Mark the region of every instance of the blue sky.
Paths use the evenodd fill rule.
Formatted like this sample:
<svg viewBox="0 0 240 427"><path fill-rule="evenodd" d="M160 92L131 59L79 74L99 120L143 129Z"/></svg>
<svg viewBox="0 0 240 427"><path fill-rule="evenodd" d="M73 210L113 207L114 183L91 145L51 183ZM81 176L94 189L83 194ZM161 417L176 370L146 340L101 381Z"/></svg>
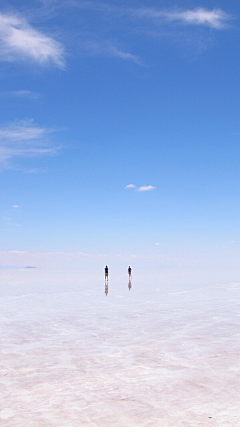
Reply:
<svg viewBox="0 0 240 427"><path fill-rule="evenodd" d="M1 250L6 264L12 265L12 253L59 253L72 254L81 253L101 257L103 264L121 255L125 263L148 263L153 260L155 268L179 268L182 264L185 274L204 271L213 280L238 280L240 239L239 170L240 120L239 41L239 7L236 2L210 1L113 1L49 0L29 1L1 1L0 16L0 98L1 106L0 129L0 223Z"/></svg>

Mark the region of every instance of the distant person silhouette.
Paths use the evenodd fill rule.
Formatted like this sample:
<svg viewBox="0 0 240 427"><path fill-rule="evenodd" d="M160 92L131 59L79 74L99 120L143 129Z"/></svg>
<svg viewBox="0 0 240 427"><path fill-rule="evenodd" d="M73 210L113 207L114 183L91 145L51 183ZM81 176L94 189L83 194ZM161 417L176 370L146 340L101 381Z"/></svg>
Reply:
<svg viewBox="0 0 240 427"><path fill-rule="evenodd" d="M106 285L107 283L108 285L108 278L109 270L107 265L106 264L104 271L105 269L105 287Z"/></svg>
<svg viewBox="0 0 240 427"><path fill-rule="evenodd" d="M109 277L108 276L108 274L109 270L107 264L105 267L105 278Z"/></svg>
<svg viewBox="0 0 240 427"><path fill-rule="evenodd" d="M129 277L131 277L132 270L130 266L129 265L128 270Z"/></svg>

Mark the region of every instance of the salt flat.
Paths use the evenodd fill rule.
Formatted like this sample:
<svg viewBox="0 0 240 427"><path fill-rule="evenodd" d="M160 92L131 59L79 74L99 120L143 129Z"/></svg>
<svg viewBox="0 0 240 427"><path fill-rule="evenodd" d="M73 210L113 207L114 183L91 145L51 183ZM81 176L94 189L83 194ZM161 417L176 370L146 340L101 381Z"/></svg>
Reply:
<svg viewBox="0 0 240 427"><path fill-rule="evenodd" d="M139 285L133 281L132 290L128 290L127 283L111 285L110 279L108 297L104 293L104 284L57 287L46 286L30 287L2 286L0 292L1 337L0 364L0 381L1 401L0 413L1 427L44 427L57 426L66 427L89 426L103 427L110 426L188 427L207 426L240 426L240 284L186 286L182 285L165 286L161 282L153 284L149 283Z"/></svg>

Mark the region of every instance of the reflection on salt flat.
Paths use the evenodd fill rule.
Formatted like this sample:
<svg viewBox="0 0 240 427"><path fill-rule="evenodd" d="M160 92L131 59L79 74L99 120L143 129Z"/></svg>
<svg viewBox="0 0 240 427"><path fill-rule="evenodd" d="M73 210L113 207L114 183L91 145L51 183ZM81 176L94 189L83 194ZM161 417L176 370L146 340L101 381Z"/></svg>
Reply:
<svg viewBox="0 0 240 427"><path fill-rule="evenodd" d="M65 427L94 426L100 427L113 426L191 427L199 426L230 427L240 425L239 395L240 385L240 344L239 340L240 326L240 284L220 286L200 286L195 288L180 286L167 287L162 284L139 286L134 280L134 287L130 293L127 285L110 284L107 299L101 286L59 287L28 288L3 287L0 299L0 307L2 331L0 356L1 404L0 415L1 427L35 427L61 426Z"/></svg>
<svg viewBox="0 0 240 427"><path fill-rule="evenodd" d="M104 291L106 296L108 295L109 289L109 284L108 280L105 279L104 289L105 289ZM129 277L128 286L129 291L131 290L132 286L132 279L133 278Z"/></svg>
<svg viewBox="0 0 240 427"><path fill-rule="evenodd" d="M105 283L105 293L107 297L108 294L108 283Z"/></svg>

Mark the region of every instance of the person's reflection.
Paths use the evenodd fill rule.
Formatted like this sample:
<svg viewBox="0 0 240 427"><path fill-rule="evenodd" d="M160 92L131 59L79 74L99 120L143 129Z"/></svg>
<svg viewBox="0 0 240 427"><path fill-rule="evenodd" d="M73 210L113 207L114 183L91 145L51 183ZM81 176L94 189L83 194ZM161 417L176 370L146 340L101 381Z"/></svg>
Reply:
<svg viewBox="0 0 240 427"><path fill-rule="evenodd" d="M129 264L128 270L129 280L128 284L129 292L132 287L132 269L130 265Z"/></svg>
<svg viewBox="0 0 240 427"><path fill-rule="evenodd" d="M108 294L108 283L105 283L105 293L107 297Z"/></svg>

